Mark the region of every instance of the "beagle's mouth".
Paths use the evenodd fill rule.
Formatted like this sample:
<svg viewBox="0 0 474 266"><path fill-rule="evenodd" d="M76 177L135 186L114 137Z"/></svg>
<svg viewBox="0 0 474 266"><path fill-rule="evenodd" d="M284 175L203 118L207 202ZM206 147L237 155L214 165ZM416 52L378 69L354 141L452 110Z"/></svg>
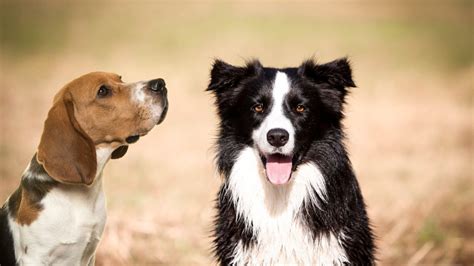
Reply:
<svg viewBox="0 0 474 266"><path fill-rule="evenodd" d="M264 154L260 153L260 156L265 169L266 176L271 183L275 185L282 185L288 183L291 178L294 163L293 162L293 155L285 155L277 153L271 154Z"/></svg>
<svg viewBox="0 0 474 266"><path fill-rule="evenodd" d="M133 135L128 137L124 140L129 144L130 144L134 143L138 141L140 137L140 135Z"/></svg>
<svg viewBox="0 0 474 266"><path fill-rule="evenodd" d="M125 138L125 142L128 144L132 144L137 142L140 138L148 134L151 129L150 129L143 128L133 132L133 134Z"/></svg>
<svg viewBox="0 0 474 266"><path fill-rule="evenodd" d="M166 97L164 97L164 101L163 110L158 121L156 125L157 125L161 124L164 120L166 116L168 109L169 103Z"/></svg>

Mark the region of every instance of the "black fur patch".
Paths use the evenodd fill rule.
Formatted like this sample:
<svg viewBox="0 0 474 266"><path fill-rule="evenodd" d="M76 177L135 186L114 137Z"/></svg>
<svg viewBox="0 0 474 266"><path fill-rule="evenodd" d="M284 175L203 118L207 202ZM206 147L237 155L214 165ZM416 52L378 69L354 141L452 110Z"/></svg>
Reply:
<svg viewBox="0 0 474 266"><path fill-rule="evenodd" d="M58 182L52 179L48 180L39 180L34 178L34 176L42 175L47 177L47 174L42 165L37 162L35 153L30 163L29 170L26 174L30 176L23 176L19 188L11 195L9 199L1 209L0 212L0 266L11 265L15 265L16 261L14 251L13 239L11 233L8 222L8 217L10 217L14 220L18 218L18 213L22 199L23 192L28 193L28 200L32 207L39 211L43 208L41 201L44 197Z"/></svg>
<svg viewBox="0 0 474 266"><path fill-rule="evenodd" d="M41 201L44 197L51 189L53 187L59 183L51 178L48 180L41 180L33 178L40 175L44 176L48 176L48 175L42 165L38 163L35 155L31 160L28 173L28 177L24 176L22 177L20 186L11 196L8 202L8 205L11 217L16 218L17 214L22 198L22 194L23 190L27 193L30 201L36 209L42 210L43 206L42 207Z"/></svg>
<svg viewBox="0 0 474 266"><path fill-rule="evenodd" d="M11 266L16 265L16 261L14 251L14 245L13 240L8 221L8 208L6 203L0 210L0 266Z"/></svg>
<svg viewBox="0 0 474 266"><path fill-rule="evenodd" d="M232 261L234 249L239 241L242 241L245 249L255 242L255 237L252 231L245 229L245 223L242 217L237 217L235 208L231 196L231 191L228 191L227 185L223 185L218 194L218 198L216 202L216 206L218 213L214 221L215 225L214 233L215 237L213 241L213 250L219 259L219 262L224 265L229 265Z"/></svg>

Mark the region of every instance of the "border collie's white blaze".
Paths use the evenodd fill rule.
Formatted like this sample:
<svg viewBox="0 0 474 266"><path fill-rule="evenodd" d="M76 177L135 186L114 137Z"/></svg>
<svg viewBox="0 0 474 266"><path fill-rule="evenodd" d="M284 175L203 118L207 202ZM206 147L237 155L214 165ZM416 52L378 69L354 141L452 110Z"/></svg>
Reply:
<svg viewBox="0 0 474 266"><path fill-rule="evenodd" d="M343 133L341 124L343 103L348 87L354 87L348 62L343 59L320 65L308 60L297 68L265 68L256 60L243 67L235 67L217 59L214 64L208 89L214 93L220 119L217 160L218 170L224 180L218 195L214 236L215 252L218 262L223 265L263 265L286 264L311 265L339 265L346 264L369 265L374 263L374 244L362 197L343 144Z"/></svg>
<svg viewBox="0 0 474 266"><path fill-rule="evenodd" d="M278 153L276 152L286 155L292 155L294 144L294 129L290 120L285 115L283 110L284 98L290 89L290 84L287 75L281 72L277 72L273 86L272 94L273 102L270 113L264 120L258 129L254 130L253 134L253 138L260 151L267 154ZM272 129L277 129L280 128L288 131L289 135L288 143L281 147L274 147L268 142L267 137L268 132Z"/></svg>
<svg viewBox="0 0 474 266"><path fill-rule="evenodd" d="M265 163L265 169L268 180L274 184L280 185L287 183L291 176L292 166L292 160L294 144L294 129L290 120L285 116L284 109L285 98L290 89L290 83L286 74L281 72L277 72L273 83L272 92L272 103L269 107L269 113L264 119L259 128L255 130L252 135L257 149L262 153L261 155ZM261 107L266 109L266 106Z"/></svg>

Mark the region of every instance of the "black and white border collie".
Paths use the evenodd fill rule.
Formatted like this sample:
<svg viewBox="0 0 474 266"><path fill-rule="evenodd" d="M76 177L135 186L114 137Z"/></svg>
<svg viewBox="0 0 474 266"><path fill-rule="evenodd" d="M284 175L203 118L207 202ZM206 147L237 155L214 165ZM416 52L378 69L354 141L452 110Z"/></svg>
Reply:
<svg viewBox="0 0 474 266"><path fill-rule="evenodd" d="M342 125L344 99L350 87L355 87L348 61L344 58L325 64L318 64L311 60L305 61L300 67L279 69L263 67L259 61L254 60L241 67L233 66L219 60L215 60L211 73L211 80L207 90L214 94L220 122L219 135L217 143L217 167L224 180L218 195L217 204L218 213L216 218L214 232L214 251L218 262L223 265L263 265L286 264L311 265L374 265L374 243L362 195L343 142L344 136Z"/></svg>

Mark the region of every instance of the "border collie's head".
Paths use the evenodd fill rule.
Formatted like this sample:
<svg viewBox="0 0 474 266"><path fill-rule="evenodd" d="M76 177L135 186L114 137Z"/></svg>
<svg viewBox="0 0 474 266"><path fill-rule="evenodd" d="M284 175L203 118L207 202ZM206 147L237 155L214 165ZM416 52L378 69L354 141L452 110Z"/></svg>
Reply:
<svg viewBox="0 0 474 266"><path fill-rule="evenodd" d="M230 169L224 169L231 164L221 160L235 160L235 150L248 146L255 148L262 160L268 180L274 184L286 184L290 179L291 173L296 170L298 165L308 160L306 155L312 144L319 139L325 138L328 132L332 129L340 130L344 100L348 87L355 87L351 74L351 69L347 59L343 58L324 64L317 64L312 60L308 60L296 68L286 68L280 69L263 67L259 61L255 60L248 63L242 67L232 66L220 60L215 60L211 73L211 80L207 90L215 94L218 113L221 120L219 146L219 169L225 172Z"/></svg>

